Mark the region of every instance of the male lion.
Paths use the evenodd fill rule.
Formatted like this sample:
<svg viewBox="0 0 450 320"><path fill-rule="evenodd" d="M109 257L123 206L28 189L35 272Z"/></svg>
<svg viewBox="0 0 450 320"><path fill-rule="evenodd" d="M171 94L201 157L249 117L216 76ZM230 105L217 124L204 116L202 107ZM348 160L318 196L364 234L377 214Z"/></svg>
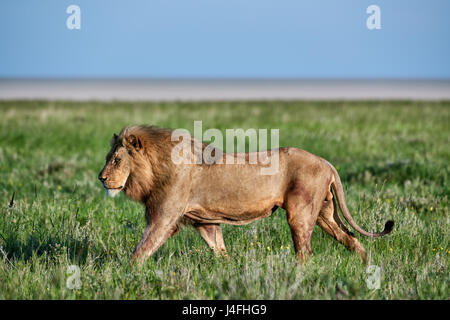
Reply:
<svg viewBox="0 0 450 320"><path fill-rule="evenodd" d="M175 164L171 158L172 149L178 142L171 139L171 130L145 126L125 127L118 136L114 134L109 152L106 157L106 163L98 177L109 195L114 196L122 190L133 200L142 202L146 208L145 214L147 225L141 240L133 252L132 260L143 261L155 252L167 239L178 231L181 225L189 224L193 226L210 247L217 253L226 253L220 224L243 225L271 215L279 207L285 209L296 253L299 259L303 261L306 255L312 254L311 237L316 222L325 231L350 250L358 252L362 259L366 262L366 251L354 236L344 225L339 215L332 191L336 196L341 212L350 225L361 234L371 237L378 237L391 233L394 222L388 220L382 233L371 233L364 230L355 223L347 208L339 175L333 166L325 160L308 152L295 148L282 148L268 152L268 157L279 155L279 170L272 175L261 175L260 170L265 164L217 164Z"/></svg>

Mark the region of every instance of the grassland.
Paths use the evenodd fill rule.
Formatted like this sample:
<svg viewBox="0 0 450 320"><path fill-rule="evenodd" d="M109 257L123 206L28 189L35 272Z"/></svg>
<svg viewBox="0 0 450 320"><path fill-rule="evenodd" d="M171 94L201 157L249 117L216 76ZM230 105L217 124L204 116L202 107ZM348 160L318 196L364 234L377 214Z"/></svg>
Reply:
<svg viewBox="0 0 450 320"><path fill-rule="evenodd" d="M368 299L449 299L449 224L450 102L296 102L128 103L12 101L0 103L0 299ZM215 258L193 228L186 228L167 242L141 267L129 265L128 260L145 227L143 207L121 195L114 199L107 198L96 176L102 167L112 134L126 125L145 123L164 127L193 129L193 120L203 120L203 128L280 128L280 146L300 147L328 159L339 170L346 192L348 205L356 221L364 228L373 231L380 230L389 218L397 222L393 234L376 240L357 236L370 255L370 264L381 268L380 289L370 289L366 282L371 277L357 255L348 251L317 227L313 235L314 256L304 264L297 264L284 211L280 209L270 217L246 226L223 226L224 236L231 259ZM69 289L66 282L73 283L68 265L80 267L80 289ZM15 197L13 206L9 206L13 192Z"/></svg>

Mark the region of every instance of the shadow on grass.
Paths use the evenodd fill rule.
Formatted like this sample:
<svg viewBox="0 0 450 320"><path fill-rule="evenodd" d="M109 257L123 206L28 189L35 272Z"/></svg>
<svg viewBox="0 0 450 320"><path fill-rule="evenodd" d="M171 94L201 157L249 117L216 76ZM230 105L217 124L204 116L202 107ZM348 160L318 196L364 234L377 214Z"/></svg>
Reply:
<svg viewBox="0 0 450 320"><path fill-rule="evenodd" d="M85 264L89 255L96 257L96 262L101 264L104 260L108 258L108 252L103 248L96 245L87 239L80 240L72 237L65 237L64 239L60 239L51 236L40 239L32 235L28 236L24 241L11 234L9 237L3 238L3 250L6 254L7 258L12 262L21 260L27 262L35 256L40 257L45 256L51 259L55 259L61 255L66 254L70 262L76 264Z"/></svg>

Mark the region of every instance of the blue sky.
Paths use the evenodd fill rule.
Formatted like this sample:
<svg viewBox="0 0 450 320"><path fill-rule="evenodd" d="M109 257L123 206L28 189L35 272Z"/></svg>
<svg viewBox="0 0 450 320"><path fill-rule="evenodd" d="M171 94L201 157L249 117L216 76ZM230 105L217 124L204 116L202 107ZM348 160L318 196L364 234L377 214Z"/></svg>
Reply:
<svg viewBox="0 0 450 320"><path fill-rule="evenodd" d="M340 78L450 78L450 0L184 0L0 0L0 77L191 77ZM69 30L66 26L66 9L71 3L81 7L81 30ZM381 30L368 30L366 26L366 8L373 3L381 8Z"/></svg>

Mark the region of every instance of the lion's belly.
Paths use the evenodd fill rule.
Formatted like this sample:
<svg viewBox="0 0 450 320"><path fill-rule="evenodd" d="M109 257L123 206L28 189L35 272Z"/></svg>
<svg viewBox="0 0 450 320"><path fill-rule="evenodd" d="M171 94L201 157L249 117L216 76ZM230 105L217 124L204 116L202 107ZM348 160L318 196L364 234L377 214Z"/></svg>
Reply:
<svg viewBox="0 0 450 320"><path fill-rule="evenodd" d="M276 205L266 208L261 211L249 211L244 214L241 213L237 214L231 211L221 212L223 211L212 211L202 207L198 207L192 208L185 213L186 216L195 222L202 223L219 223L237 225L242 225L247 224L260 219L270 216L273 212L279 206ZM251 210L255 210L254 208Z"/></svg>
<svg viewBox="0 0 450 320"><path fill-rule="evenodd" d="M192 196L186 211L186 215L197 222L207 223L246 224L256 220L269 216L272 212L274 208L282 206L285 189L281 172L274 175L262 175L255 173L255 168L245 168L235 172L229 168L219 167L215 170L209 170L203 174L208 175L210 183L205 183L201 174L192 186Z"/></svg>

